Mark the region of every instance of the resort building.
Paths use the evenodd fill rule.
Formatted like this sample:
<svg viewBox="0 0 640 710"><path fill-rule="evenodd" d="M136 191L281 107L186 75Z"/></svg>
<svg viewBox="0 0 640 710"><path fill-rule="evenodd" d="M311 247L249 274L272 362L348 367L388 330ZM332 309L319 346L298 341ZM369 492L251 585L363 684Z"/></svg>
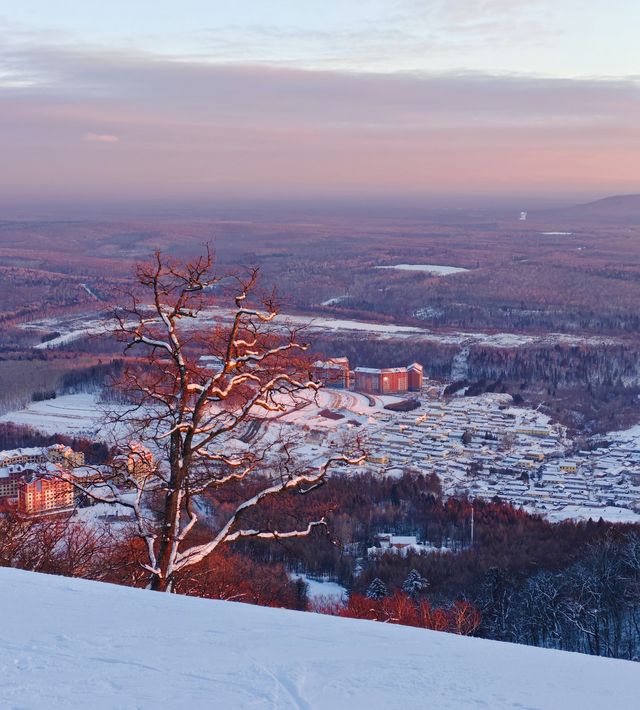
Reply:
<svg viewBox="0 0 640 710"><path fill-rule="evenodd" d="M24 515L39 515L70 510L74 508L74 493L75 489L68 476L62 470L59 475L46 475L42 476L32 473L20 483L18 493L18 511Z"/></svg>
<svg viewBox="0 0 640 710"><path fill-rule="evenodd" d="M338 357L323 361L317 361L313 363L312 370L312 379L328 387L335 387L344 389L348 389L350 385L350 377L349 362L346 357Z"/></svg>

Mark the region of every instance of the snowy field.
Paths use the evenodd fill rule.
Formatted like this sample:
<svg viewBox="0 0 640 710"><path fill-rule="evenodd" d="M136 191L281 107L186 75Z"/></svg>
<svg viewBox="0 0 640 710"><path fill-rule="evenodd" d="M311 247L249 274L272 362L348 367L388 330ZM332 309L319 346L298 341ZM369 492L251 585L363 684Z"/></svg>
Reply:
<svg viewBox="0 0 640 710"><path fill-rule="evenodd" d="M280 398L276 397L276 401L281 402L286 405L290 413L284 414L265 413L256 409L254 416L264 418L277 418L283 422L322 428L341 428L347 421L334 421L321 416L320 412L327 409L340 414L352 421L357 421L361 424L373 423L371 417L382 412L386 404L402 401L405 397L388 395L380 396L366 396L357 392L341 389L325 387L321 389L316 393L306 392L298 393L294 401L289 397ZM291 404L296 401L301 408L295 410ZM305 402L309 403L305 407L300 406Z"/></svg>
<svg viewBox="0 0 640 710"><path fill-rule="evenodd" d="M73 314L56 319L44 319L27 323L22 326L25 330L32 330L55 331L61 333L56 337L35 345L33 349L47 349L59 347L80 339L95 335L106 334L112 327L106 319L98 317L94 314L89 315L85 314Z"/></svg>
<svg viewBox="0 0 640 710"><path fill-rule="evenodd" d="M331 298L326 300L321 303L322 306L330 306L337 305L347 299L349 297L346 295L342 295L344 296L339 296Z"/></svg>
<svg viewBox="0 0 640 710"><path fill-rule="evenodd" d="M48 708L109 709L279 709L421 709L453 710L523 708L535 709L628 710L638 707L637 688L639 665L629 662L468 638L412 628L164 594L9 569L0 569L0 606L5 609L0 636L0 707L27 710Z"/></svg>
<svg viewBox="0 0 640 710"><path fill-rule="evenodd" d="M398 265L384 266L377 266L376 269L389 269L419 272L423 272L435 275L443 276L470 271L465 268L444 265L422 264L396 264Z"/></svg>
<svg viewBox="0 0 640 710"><path fill-rule="evenodd" d="M10 422L27 425L47 434L60 434L72 436L79 436L107 443L111 442L116 432L123 436L127 431L126 424L105 423L104 418L107 410L112 413L118 409L118 405L105 405L100 402L98 393L79 393L59 396L54 399L29 403L24 409L9 412L0 416L0 422Z"/></svg>
<svg viewBox="0 0 640 710"><path fill-rule="evenodd" d="M609 441L632 448L640 448L640 424L637 424L627 429L608 432L606 435Z"/></svg>
<svg viewBox="0 0 640 710"><path fill-rule="evenodd" d="M297 580L302 579L307 585L307 595L311 602L321 603L326 602L345 602L348 597L348 593L347 589L337 583L323 580L323 581L311 578L303 574L292 574L290 579Z"/></svg>
<svg viewBox="0 0 640 710"><path fill-rule="evenodd" d="M570 335L559 333L549 333L541 335L528 335L505 332L491 333L467 331L436 332L426 328L404 325L372 323L356 320L282 314L274 323L275 329L304 327L309 333L321 333L332 332L387 339L396 338L400 340L408 338L460 346L464 347L473 344L499 348L519 347L533 344L537 345L563 343L570 345L620 343L619 339L611 337ZM38 349L59 347L89 336L107 332L107 324L93 314L67 316L57 319L48 319L33 321L22 326L26 329L60 332L59 336L49 341L33 346ZM212 307L203 311L198 322L198 328L207 322L228 322L233 312L228 309ZM377 267L382 268L398 268L394 267Z"/></svg>
<svg viewBox="0 0 640 710"><path fill-rule="evenodd" d="M60 396L54 399L30 403L25 409L7 413L0 417L0 422L9 422L28 425L45 433L50 434L82 435L92 437L97 435L101 427L101 419L103 415L95 394L81 393Z"/></svg>
<svg viewBox="0 0 640 710"><path fill-rule="evenodd" d="M619 339L600 336L583 336L558 333L549 333L542 335L527 335L504 332L500 333L487 333L475 331L437 333L426 328L402 325L372 323L347 319L281 314L275 322L276 327L305 327L310 333L327 331L369 335L386 339L394 338L403 339L409 338L458 345L469 345L473 343L486 346L502 348L518 347L533 344L547 344L564 343L573 345L590 344L617 343ZM209 308L201 313L202 320L223 320L229 317L231 312L227 309Z"/></svg>

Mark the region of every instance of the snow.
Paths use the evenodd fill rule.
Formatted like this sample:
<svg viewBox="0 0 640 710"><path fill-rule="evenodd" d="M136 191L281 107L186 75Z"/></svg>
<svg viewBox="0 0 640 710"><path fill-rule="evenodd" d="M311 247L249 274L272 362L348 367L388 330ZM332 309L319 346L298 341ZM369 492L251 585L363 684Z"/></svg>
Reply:
<svg viewBox="0 0 640 710"><path fill-rule="evenodd" d="M397 324L375 323L354 320L282 314L274 324L274 330L301 327L311 334L331 331L355 334L387 339L395 338L402 339L410 338L465 347L474 344L491 347L502 348L520 347L530 345L553 345L560 343L571 345L583 345L619 344L623 341L617 338L604 336L572 335L553 332L541 335L531 335L503 332L492 333L469 331L435 331L420 327ZM56 330L61 334L57 337L33 347L37 349L55 348L92 335L109 333L110 327L104 319L96 318L96 314L81 314L57 319L45 319L26 323L22 327L28 330ZM234 312L226 308L211 307L201 311L198 328L211 321L229 322ZM417 309L415 316L422 317ZM454 267L437 267L442 268L458 268Z"/></svg>
<svg viewBox="0 0 640 710"><path fill-rule="evenodd" d="M0 416L0 422L10 422L27 425L47 434L60 434L72 436L81 436L102 441L110 441L116 434L123 435L128 431L125 423L106 423L105 412L124 412L125 408L120 405L102 405L99 393L80 393L59 396L54 399L30 403L22 410L11 411Z"/></svg>
<svg viewBox="0 0 640 710"><path fill-rule="evenodd" d="M636 709L638 666L629 662L461 637L413 628L171 595L10 569L0 569L0 608L12 610L3 616L0 638L0 707L28 710L57 707L90 709L201 708L332 708L386 708L454 710L520 708Z"/></svg>
<svg viewBox="0 0 640 710"><path fill-rule="evenodd" d="M547 513L548 520L552 522L559 522L567 520L592 520L597 521L601 518L607 522L616 523L640 523L640 514L626 508L611 506L606 506L602 507L594 506L568 505L559 510Z"/></svg>
<svg viewBox="0 0 640 710"><path fill-rule="evenodd" d="M342 302L348 298L350 297L347 295L342 295L344 296L339 296L327 299L320 304L323 306L331 306L336 305Z"/></svg>
<svg viewBox="0 0 640 710"><path fill-rule="evenodd" d="M88 285L84 283L80 283L79 286L83 289L91 296L96 300L99 300L98 296L94 293Z"/></svg>
<svg viewBox="0 0 640 710"><path fill-rule="evenodd" d="M454 356L452 360L450 377L452 382L461 381L467 379L469 372L469 364L470 346L463 346Z"/></svg>
<svg viewBox="0 0 640 710"><path fill-rule="evenodd" d="M348 594L347 590L339 584L325 580L321 581L310 577L304 574L292 574L291 579L295 580L302 579L307 585L307 594L310 600L320 602L326 601L333 602L339 602L346 601Z"/></svg>
<svg viewBox="0 0 640 710"><path fill-rule="evenodd" d="M307 332L314 333L329 331L342 331L363 334L383 338L410 338L434 342L465 346L476 343L485 346L501 348L519 347L534 344L541 344L553 345L560 342L570 345L592 344L596 345L621 343L617 338L601 336L573 335L552 332L541 335L530 335L504 332L490 333L475 331L461 331L439 332L420 327L396 324L384 324L344 319L293 315L282 313L275 323L274 328L304 327ZM228 309L211 307L201 313L202 322L209 320L228 320L233 312Z"/></svg>
<svg viewBox="0 0 640 710"><path fill-rule="evenodd" d="M288 409L287 413L254 411L252 415L256 418L277 420L283 423L296 423L302 425L324 428L336 428L341 423L321 417L319 413L326 409L343 414L345 418L342 425L354 420L364 424L368 422L371 416L384 411L384 406L389 403L401 401L402 397L389 395L383 396L369 396L353 391L326 387L314 393L306 392L297 393L295 400L287 396L276 397L274 401L284 403ZM292 408L295 403L302 404L308 403L298 409Z"/></svg>
<svg viewBox="0 0 640 710"><path fill-rule="evenodd" d="M22 410L6 413L0 417L0 422L9 422L28 425L45 433L53 434L82 435L96 435L101 426L101 413L96 394L86 393L59 396L53 399L29 403L27 407Z"/></svg>
<svg viewBox="0 0 640 710"><path fill-rule="evenodd" d="M67 328L61 335L41 343L34 346L34 349L48 349L62 346L74 341L93 335L100 335L109 332L108 325L103 321L87 321L83 324L80 319L76 327L68 323L64 323L62 327ZM37 328L42 326L45 322L41 321L25 325L24 328Z"/></svg>
<svg viewBox="0 0 640 710"><path fill-rule="evenodd" d="M411 326L387 324L380 324L349 320L325 318L307 318L287 315L283 315L283 324L304 325L309 324L310 330L342 330L388 334L413 334L423 332L423 329Z"/></svg>
<svg viewBox="0 0 640 710"><path fill-rule="evenodd" d="M112 532L126 527L136 522L130 507L118 504L96 503L87 507L74 509L73 521L98 528L107 523Z"/></svg>
<svg viewBox="0 0 640 710"><path fill-rule="evenodd" d="M457 273L470 271L465 268L444 265L422 264L396 264L398 265L384 266L377 266L376 269L391 269L409 271L417 271L424 272L441 276L445 276Z"/></svg>
<svg viewBox="0 0 640 710"><path fill-rule="evenodd" d="M609 441L625 445L636 448L640 448L640 424L636 424L629 428L628 429L608 432L605 436Z"/></svg>

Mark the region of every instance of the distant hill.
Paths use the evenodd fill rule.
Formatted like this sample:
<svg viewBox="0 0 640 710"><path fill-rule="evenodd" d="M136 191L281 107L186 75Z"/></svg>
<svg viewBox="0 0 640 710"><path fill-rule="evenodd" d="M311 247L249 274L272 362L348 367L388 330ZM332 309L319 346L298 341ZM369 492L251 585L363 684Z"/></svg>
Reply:
<svg viewBox="0 0 640 710"><path fill-rule="evenodd" d="M300 709L383 708L459 710L518 708L599 710L611 707L621 710L637 708L638 665L631 662L477 639L401 626L167 594L5 568L0 569L0 608L4 609L0 639L0 707L41 708L159 708L176 709L243 708Z"/></svg>
<svg viewBox="0 0 640 710"><path fill-rule="evenodd" d="M640 194L612 196L595 201L566 208L555 209L538 212L531 212L528 218L538 221L558 221L576 223L611 224L640 224Z"/></svg>

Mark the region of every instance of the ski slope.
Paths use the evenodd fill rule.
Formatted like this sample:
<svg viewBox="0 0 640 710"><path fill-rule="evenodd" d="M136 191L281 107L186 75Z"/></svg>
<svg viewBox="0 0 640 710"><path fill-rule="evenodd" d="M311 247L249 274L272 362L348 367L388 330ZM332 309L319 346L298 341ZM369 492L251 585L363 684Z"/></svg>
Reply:
<svg viewBox="0 0 640 710"><path fill-rule="evenodd" d="M165 594L0 568L0 607L4 610L0 632L0 707L17 709L68 708L112 709L289 708L373 709L380 708L456 710L514 708L580 710L637 708L638 664L480 640L398 626Z"/></svg>
<svg viewBox="0 0 640 710"><path fill-rule="evenodd" d="M52 399L35 402L31 402L21 410L12 411L0 416L0 422L12 422L16 424L28 425L42 432L52 434L64 434L72 436L85 436L95 437L104 425L102 421L103 413L99 404L97 395L90 393L62 395Z"/></svg>

